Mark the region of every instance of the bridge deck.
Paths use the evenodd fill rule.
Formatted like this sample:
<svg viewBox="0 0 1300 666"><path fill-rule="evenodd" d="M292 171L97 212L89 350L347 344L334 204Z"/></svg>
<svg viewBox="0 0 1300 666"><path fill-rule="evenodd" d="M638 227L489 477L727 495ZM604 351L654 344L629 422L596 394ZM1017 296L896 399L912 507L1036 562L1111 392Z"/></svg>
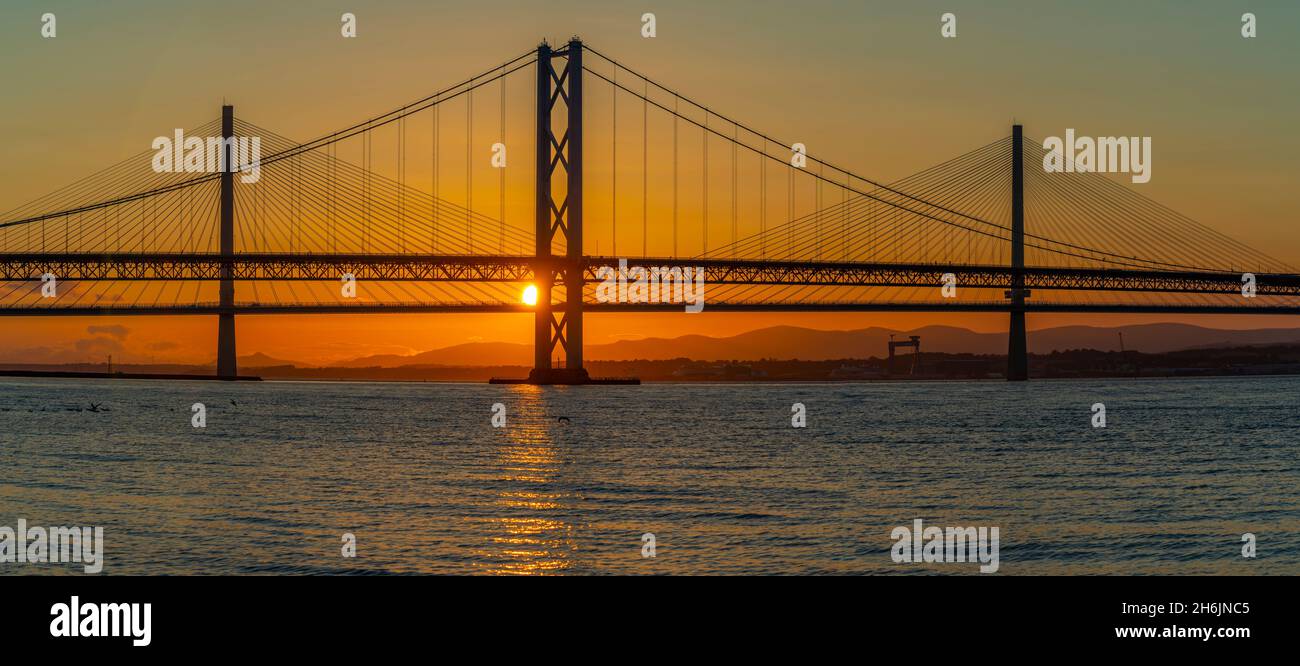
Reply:
<svg viewBox="0 0 1300 666"><path fill-rule="evenodd" d="M450 282L530 282L545 267L563 271L561 260L519 256L390 254L238 254L225 262L219 254L66 254L0 254L0 282L35 281L48 272L61 280L88 281L213 281L221 279L223 266L229 266L230 277L237 281L337 281L346 273L358 280ZM604 269L618 270L622 261L629 270L675 266L704 268L706 284L820 286L924 287L941 285L946 274L952 274L958 286L965 288L1010 288L1014 270L1007 266L906 263L781 261L749 259L584 257L584 280L598 283ZM1115 291L1165 293L1233 294L1241 291L1243 274L1234 272L1042 267L1024 268L1025 287L1041 290ZM1300 296L1300 274L1261 273L1255 275L1257 295Z"/></svg>

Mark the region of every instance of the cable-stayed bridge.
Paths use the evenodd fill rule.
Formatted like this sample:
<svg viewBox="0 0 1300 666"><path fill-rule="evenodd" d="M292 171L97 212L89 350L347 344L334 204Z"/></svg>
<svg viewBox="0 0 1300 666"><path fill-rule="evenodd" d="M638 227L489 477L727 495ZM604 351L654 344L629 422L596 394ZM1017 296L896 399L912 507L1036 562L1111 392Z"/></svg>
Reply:
<svg viewBox="0 0 1300 666"><path fill-rule="evenodd" d="M1300 314L1300 277L1293 268L1093 172L1045 172L1043 145L1013 127L1012 134L897 182L882 183L828 162L700 103L575 40L557 49L545 44L482 73L386 113L303 143L236 117L228 105L219 119L183 132L200 150L210 137L219 157L184 171L185 142L170 169L159 167L159 151L152 149L0 215L0 313L7 315L205 315L218 317L218 375L235 378L235 317L249 314L470 312L533 313L536 383L583 383L583 313L684 310L681 302L602 298L599 283L615 271L634 279L660 267L703 268L706 311L927 311L1008 312L1010 320L1008 379L1026 379L1025 316L1033 312ZM249 137L260 141L257 156L233 149ZM520 297L530 285L536 289L535 304Z"/></svg>

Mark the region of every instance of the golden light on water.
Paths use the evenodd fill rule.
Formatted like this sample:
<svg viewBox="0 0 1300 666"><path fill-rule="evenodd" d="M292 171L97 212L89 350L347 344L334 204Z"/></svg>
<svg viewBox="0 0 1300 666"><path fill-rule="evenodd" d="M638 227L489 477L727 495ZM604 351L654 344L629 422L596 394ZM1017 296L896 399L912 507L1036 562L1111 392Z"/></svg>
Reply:
<svg viewBox="0 0 1300 666"><path fill-rule="evenodd" d="M529 306L536 306L538 299L538 290L536 286L529 284L524 290L522 294L522 302Z"/></svg>
<svg viewBox="0 0 1300 666"><path fill-rule="evenodd" d="M495 492L495 515L490 521L494 527L488 546L478 552L486 561L484 572L494 574L533 575L563 572L573 566L570 557L576 547L573 542L573 526L558 517L571 512L571 498L556 486L564 464L560 450L551 433L554 422L550 417L545 394L538 387L522 385L512 391L516 401L506 438L498 449L494 481L506 485Z"/></svg>

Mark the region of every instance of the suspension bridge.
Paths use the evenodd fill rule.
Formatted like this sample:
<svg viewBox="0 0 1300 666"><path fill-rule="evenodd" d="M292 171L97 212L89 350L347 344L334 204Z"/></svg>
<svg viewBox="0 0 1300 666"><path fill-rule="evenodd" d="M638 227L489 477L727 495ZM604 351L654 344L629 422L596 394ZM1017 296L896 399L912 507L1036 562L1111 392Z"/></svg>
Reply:
<svg viewBox="0 0 1300 666"><path fill-rule="evenodd" d="M595 297L598 282L611 271L689 266L705 269L707 312L887 311L1002 312L1009 314L1008 380L1028 378L1025 315L1036 312L1300 314L1300 278L1295 269L1097 173L1043 171L1044 148L1015 125L1011 134L899 181L884 183L833 164L711 108L574 39L555 49L547 43L450 87L311 141L297 141L239 118L225 105L220 118L184 132L189 137L221 137L219 167L207 171L157 170L155 150L142 153L0 215L0 313L11 316L202 315L218 318L217 374L236 378L235 317L259 314L402 313L529 313L534 320L534 383L584 383L583 314L683 310L679 302L613 302ZM257 136L263 149L254 159L236 154L236 140ZM1242 288L1247 272L1255 277L1250 298ZM535 286L535 304L520 298ZM353 294L339 287L354 279Z"/></svg>

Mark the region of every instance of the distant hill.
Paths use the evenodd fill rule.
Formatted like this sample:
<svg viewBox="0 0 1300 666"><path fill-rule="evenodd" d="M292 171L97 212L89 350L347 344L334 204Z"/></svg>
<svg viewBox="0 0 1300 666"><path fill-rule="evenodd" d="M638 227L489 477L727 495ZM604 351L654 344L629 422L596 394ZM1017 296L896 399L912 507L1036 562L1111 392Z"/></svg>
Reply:
<svg viewBox="0 0 1300 666"><path fill-rule="evenodd" d="M496 342L477 342L457 345L410 355L373 355L331 364L332 367L354 368L416 366L434 367L441 366L482 366L515 365L531 366L533 361L533 351L530 345Z"/></svg>
<svg viewBox="0 0 1300 666"><path fill-rule="evenodd" d="M305 365L294 361L280 359L272 357L260 352L249 355L237 357L237 365L241 368L270 367L287 366L291 365L301 367Z"/></svg>
<svg viewBox="0 0 1300 666"><path fill-rule="evenodd" d="M1054 350L1087 348L1108 351L1119 351L1119 332L1123 333L1125 349L1153 353L1160 353L1187 349L1233 347L1300 342L1300 329L1288 328L1243 330L1214 329L1185 324L1164 323L1108 328L1081 326L1059 327L1028 333L1029 351L1036 353L1048 353Z"/></svg>
<svg viewBox="0 0 1300 666"><path fill-rule="evenodd" d="M588 346L587 356L593 360L662 359L684 357L699 360L752 360L761 358L815 360L877 357L887 355L887 344L891 332L897 336L922 335L922 350L994 353L999 349L1005 352L1006 334L980 334L961 328L942 326L929 326L905 332L876 327L844 331L824 331L791 326L775 326L724 338L693 335L670 339L650 338L639 340L624 340L609 344Z"/></svg>
<svg viewBox="0 0 1300 666"><path fill-rule="evenodd" d="M774 359L824 360L886 356L890 333L901 339L909 335L921 335L922 351L986 354L1006 354L1006 333L979 333L962 328L932 325L905 332L876 327L843 331L825 331L792 326L776 326L720 338L699 335L622 341L587 346L586 357L592 361L657 360L684 358L703 361ZM1040 354L1070 349L1120 350L1119 332L1123 332L1124 346L1127 350L1158 353L1188 349L1269 344L1300 343L1300 329L1225 330L1173 323L1108 327L1068 326L1032 331L1028 335L1029 351ZM510 343L488 342L462 344L412 355L374 355L334 364L333 367L360 368L366 367L532 365L532 346Z"/></svg>

